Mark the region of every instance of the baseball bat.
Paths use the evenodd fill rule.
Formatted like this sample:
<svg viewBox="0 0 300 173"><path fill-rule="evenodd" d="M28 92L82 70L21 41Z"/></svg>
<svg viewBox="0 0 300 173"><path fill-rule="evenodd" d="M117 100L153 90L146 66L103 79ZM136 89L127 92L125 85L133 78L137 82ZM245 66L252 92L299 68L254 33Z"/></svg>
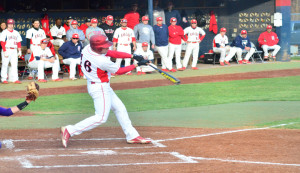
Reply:
<svg viewBox="0 0 300 173"><path fill-rule="evenodd" d="M155 67L150 64L148 65L157 71L163 76L167 79L174 83L174 84L179 85L180 84L180 80L173 76L169 74L168 73L161 70Z"/></svg>

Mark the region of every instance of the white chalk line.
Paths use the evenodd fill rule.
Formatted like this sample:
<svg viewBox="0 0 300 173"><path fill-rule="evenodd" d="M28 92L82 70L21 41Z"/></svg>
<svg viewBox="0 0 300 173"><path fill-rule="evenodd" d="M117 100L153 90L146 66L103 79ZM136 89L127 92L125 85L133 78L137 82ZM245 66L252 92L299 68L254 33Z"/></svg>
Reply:
<svg viewBox="0 0 300 173"><path fill-rule="evenodd" d="M229 134L233 133L249 131L262 130L268 129L276 127L284 126L288 125L295 124L295 122L290 122L292 123L285 124L281 124L267 127L261 128L254 128L246 129L234 130L221 132L206 134L190 136L184 137L175 138L165 139L157 140L153 141L158 143L161 142L170 141L186 139L194 138L198 138L212 136L225 134Z"/></svg>

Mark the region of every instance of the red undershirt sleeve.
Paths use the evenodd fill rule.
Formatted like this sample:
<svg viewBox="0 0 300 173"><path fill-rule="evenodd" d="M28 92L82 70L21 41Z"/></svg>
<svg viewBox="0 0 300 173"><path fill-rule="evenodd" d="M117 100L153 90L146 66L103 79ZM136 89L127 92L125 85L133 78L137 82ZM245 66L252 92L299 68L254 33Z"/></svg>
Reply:
<svg viewBox="0 0 300 173"><path fill-rule="evenodd" d="M131 65L129 66L128 66L120 68L119 69L116 73L117 75L121 75L133 70L134 69L136 68L135 65Z"/></svg>
<svg viewBox="0 0 300 173"><path fill-rule="evenodd" d="M21 42L18 42L17 45L18 48L21 48Z"/></svg>
<svg viewBox="0 0 300 173"><path fill-rule="evenodd" d="M6 46L5 48L6 42L1 41L1 46L4 52L6 51Z"/></svg>
<svg viewBox="0 0 300 173"><path fill-rule="evenodd" d="M108 50L107 54L105 55L113 58L131 58L132 55L124 52L115 51L111 50Z"/></svg>
<svg viewBox="0 0 300 173"><path fill-rule="evenodd" d="M203 36L199 35L201 42L205 37L205 35L201 35Z"/></svg>

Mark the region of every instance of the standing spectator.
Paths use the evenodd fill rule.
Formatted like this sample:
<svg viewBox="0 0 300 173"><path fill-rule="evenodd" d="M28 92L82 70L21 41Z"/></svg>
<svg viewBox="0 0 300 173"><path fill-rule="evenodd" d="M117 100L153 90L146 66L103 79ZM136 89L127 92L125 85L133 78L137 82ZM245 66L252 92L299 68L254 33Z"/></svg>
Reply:
<svg viewBox="0 0 300 173"><path fill-rule="evenodd" d="M7 26L6 27L6 22L4 21L3 20L0 24L0 36L1 38L1 33L5 30ZM0 52L2 48L0 44Z"/></svg>
<svg viewBox="0 0 300 173"><path fill-rule="evenodd" d="M66 32L70 29L70 23L72 19L73 21L73 17L72 16L68 16L70 17L67 17L67 20L63 27L64 27Z"/></svg>
<svg viewBox="0 0 300 173"><path fill-rule="evenodd" d="M40 24L39 20L36 20L36 19L32 21L32 25L33 27L26 31L27 47L27 53L30 54L35 50L33 49L40 48L41 40L46 38L46 36L44 30L40 28Z"/></svg>
<svg viewBox="0 0 300 173"><path fill-rule="evenodd" d="M105 33L108 38L109 41L113 41L113 37L114 33L116 30L117 29L113 22L113 16L109 15L106 17L106 21L105 23L100 25L100 29L101 28L103 29ZM110 50L112 50L113 45L112 47L111 45Z"/></svg>
<svg viewBox="0 0 300 173"><path fill-rule="evenodd" d="M89 26L91 26L91 19L87 18L85 21L85 23L80 26L79 29L83 31L86 36L86 31Z"/></svg>
<svg viewBox="0 0 300 173"><path fill-rule="evenodd" d="M184 32L181 26L177 25L176 26L177 19L174 17L170 19L170 21L171 25L168 27L169 31L169 59L172 63L172 60L175 52L176 62L176 64L177 70L182 71L185 69L183 67L182 69L181 58L181 48L182 50L181 43L181 39L185 39L184 36Z"/></svg>
<svg viewBox="0 0 300 173"><path fill-rule="evenodd" d="M64 27L62 27L62 20L59 18L58 17L55 21L55 25L52 27L50 31L52 36L54 40L52 42L53 44L58 46L60 47L66 40L66 31Z"/></svg>
<svg viewBox="0 0 300 173"><path fill-rule="evenodd" d="M122 19L121 22L121 27L116 29L116 30L113 37L113 50L115 50L126 53L131 54L131 45L129 44L133 43L133 49L135 52L136 48L136 38L135 38L133 30L131 28L127 27L127 19ZM121 67L122 58L119 58L115 60L118 67ZM131 59L127 58L125 60L125 66L129 66L130 64ZM126 74L128 75L132 75L131 71Z"/></svg>
<svg viewBox="0 0 300 173"><path fill-rule="evenodd" d="M59 49L58 52L63 58L63 63L66 64L70 65L70 70L69 77L71 80L75 80L78 78L75 78L76 69L76 65L79 65L80 63L81 52L83 48L83 47L79 40L79 35L76 33L75 32L72 36L72 40L64 43Z"/></svg>
<svg viewBox="0 0 300 173"><path fill-rule="evenodd" d="M18 79L18 57L22 55L21 50L21 43L22 39L18 31L14 30L15 25L15 21L12 19L8 19L7 22L7 29L6 29L1 33L0 40L2 48L1 54L2 58L1 77L2 83L4 84L8 84L7 77L8 77L7 73L8 69L8 65L10 62L11 66L11 70L9 76L9 81L17 84L21 84L21 83Z"/></svg>
<svg viewBox="0 0 300 173"><path fill-rule="evenodd" d="M246 64L250 64L251 62L249 60L251 56L252 56L255 51L255 49L253 48L251 48L251 43L249 37L247 36L247 32L246 30L242 30L241 33L241 35L237 36L233 42L232 42L231 46L236 48L238 61L239 64L245 63ZM242 53L243 51L247 51L248 52L243 61L242 58Z"/></svg>
<svg viewBox="0 0 300 173"><path fill-rule="evenodd" d="M280 49L281 47L278 45L279 39L276 33L274 32L272 32L272 26L270 25L268 25L265 32L261 33L258 39L259 44L263 50L264 52L264 59L268 59L269 58L268 51L270 49L274 49L274 50L271 55L274 60L276 59L276 55Z"/></svg>
<svg viewBox="0 0 300 173"><path fill-rule="evenodd" d="M94 19L91 19L91 25L88 29L87 27L86 34L86 40L84 46L88 44L89 44L89 39L92 35L99 34L105 35L104 31L102 30L104 29L102 29L97 26L98 24L98 20L96 18L92 18Z"/></svg>
<svg viewBox="0 0 300 173"><path fill-rule="evenodd" d="M204 38L206 34L204 30L199 27L197 27L197 21L196 19L192 19L191 22L191 26L184 29L184 35L187 35L187 46L184 59L183 62L183 67L185 70L188 64L191 53L193 55L192 68L194 70L198 70L198 68L196 67L198 59L199 51L200 47L199 45Z"/></svg>
<svg viewBox="0 0 300 173"><path fill-rule="evenodd" d="M100 25L105 23L106 21L106 17L102 17L101 22L101 24Z"/></svg>
<svg viewBox="0 0 300 173"><path fill-rule="evenodd" d="M170 26L170 23L167 22L170 21L171 18L176 18L177 20L177 25L180 25L181 23L181 16L178 10L175 10L173 9L174 7L173 3L170 0L168 3L167 10L165 12L165 20L168 26Z"/></svg>
<svg viewBox="0 0 300 173"><path fill-rule="evenodd" d="M157 22L157 25L153 26L153 28L155 36L156 44L156 48L161 57L162 69L162 71L169 72L169 70L173 72L176 72L176 70L172 68L172 62L169 60L168 55L168 49L169 31L167 25L163 24L163 20L162 17L158 17L156 18Z"/></svg>
<svg viewBox="0 0 300 173"><path fill-rule="evenodd" d="M44 69L52 67L52 81L57 82L62 81L62 79L59 79L58 75L59 67L59 59L55 57L51 51L47 46L49 42L47 39L42 39L39 48L34 49L30 59L29 60L28 66L31 68L37 68L38 70L38 82L40 82L44 83L48 81L44 79Z"/></svg>
<svg viewBox="0 0 300 173"><path fill-rule="evenodd" d="M76 33L79 35L79 40L80 42L84 42L85 40L85 36L82 30L78 29L78 22L76 20L72 20L71 23L71 27L67 32L67 36L66 34L67 41L71 41L73 34Z"/></svg>
<svg viewBox="0 0 300 173"><path fill-rule="evenodd" d="M125 14L124 18L127 19L128 22L126 23L128 23L127 26L132 29L134 29L135 25L139 24L139 21L140 15L137 11L138 7L138 4L132 4L132 11L131 11L126 14Z"/></svg>
<svg viewBox="0 0 300 173"><path fill-rule="evenodd" d="M142 49L137 49L137 52L136 50L135 54L140 55L142 55L145 60L149 60L151 62L149 63L153 63L154 58L153 53L152 51L148 49L149 46L147 42L143 42L142 45ZM140 66L136 67L137 72L137 76L138 75L146 74L146 72L152 73L151 72L155 71L155 69L149 66L142 65L144 66ZM138 63L135 59L134 62L134 64L137 64ZM155 67L157 67L154 64L150 64Z"/></svg>
<svg viewBox="0 0 300 173"><path fill-rule="evenodd" d="M213 51L221 54L220 57L220 65L223 66L225 61L225 64L230 65L229 61L230 61L233 56L235 55L236 51L237 50L233 47L230 47L228 41L228 37L224 34L226 34L226 28L221 28L220 31L220 33L215 36L213 42ZM226 53L228 55L225 57Z"/></svg>
<svg viewBox="0 0 300 173"><path fill-rule="evenodd" d="M142 49L142 43L145 42L150 43L151 40L152 45L152 49L154 49L155 43L155 39L154 35L153 28L148 24L149 20L148 16L143 16L142 19L142 23L139 24L134 27L134 34L137 40L136 46L137 44L137 49ZM148 50L150 47L149 45Z"/></svg>
<svg viewBox="0 0 300 173"><path fill-rule="evenodd" d="M165 24L165 14L163 9L158 6L159 2L158 0L154 0L153 5L153 26L157 24L157 17L161 17L163 21L162 23ZM148 11L147 11L146 15L149 16Z"/></svg>

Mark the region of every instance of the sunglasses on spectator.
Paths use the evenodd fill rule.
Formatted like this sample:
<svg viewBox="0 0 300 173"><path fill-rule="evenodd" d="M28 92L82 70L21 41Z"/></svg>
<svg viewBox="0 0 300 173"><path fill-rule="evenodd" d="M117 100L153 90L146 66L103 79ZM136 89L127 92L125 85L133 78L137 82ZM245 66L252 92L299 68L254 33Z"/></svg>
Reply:
<svg viewBox="0 0 300 173"><path fill-rule="evenodd" d="M73 39L77 39L78 40L80 38L71 38Z"/></svg>

